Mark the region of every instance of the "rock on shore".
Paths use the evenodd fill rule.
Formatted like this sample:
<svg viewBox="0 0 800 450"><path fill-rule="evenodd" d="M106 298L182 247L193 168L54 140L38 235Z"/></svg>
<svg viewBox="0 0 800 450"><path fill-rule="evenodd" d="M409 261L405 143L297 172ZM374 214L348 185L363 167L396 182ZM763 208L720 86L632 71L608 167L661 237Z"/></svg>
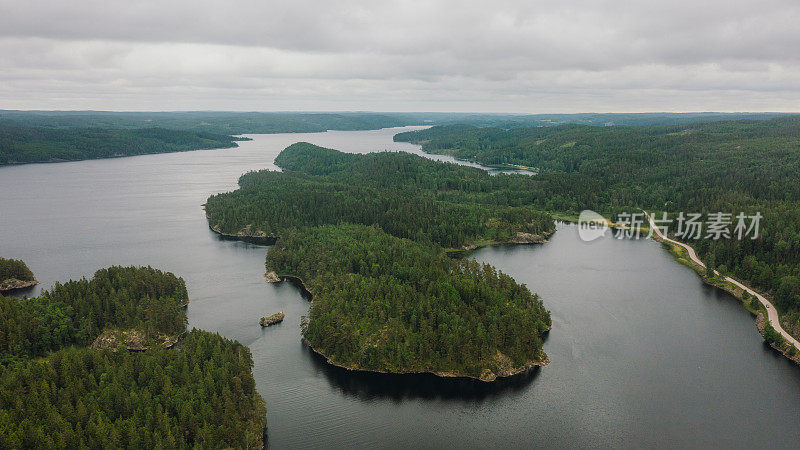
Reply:
<svg viewBox="0 0 800 450"><path fill-rule="evenodd" d="M13 290L26 288L34 286L39 283L36 280L26 281L19 280L14 278L10 278L0 282L0 292L10 291Z"/></svg>
<svg viewBox="0 0 800 450"><path fill-rule="evenodd" d="M267 283L276 283L281 281L280 277L277 275L275 271L270 271L264 275L264 277Z"/></svg>

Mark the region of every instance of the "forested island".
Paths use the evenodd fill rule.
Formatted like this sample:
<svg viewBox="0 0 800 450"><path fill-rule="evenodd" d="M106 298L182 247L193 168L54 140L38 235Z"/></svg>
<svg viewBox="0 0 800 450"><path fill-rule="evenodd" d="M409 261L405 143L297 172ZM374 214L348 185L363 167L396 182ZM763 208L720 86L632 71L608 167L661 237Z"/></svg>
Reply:
<svg viewBox="0 0 800 450"><path fill-rule="evenodd" d="M389 235L376 226L352 225L328 225L284 232L274 247L268 252L266 267L278 274L298 277L313 295L313 302L303 328L303 335L310 345L333 363L347 368L385 372L431 372L444 376L469 376L489 381L547 363L547 357L542 348L542 336L551 326L550 315L537 296L505 274L486 264L481 265L473 260L449 258L440 248Z"/></svg>
<svg viewBox="0 0 800 450"><path fill-rule="evenodd" d="M526 177L490 176L483 170L430 160L405 153L348 154L299 142L285 149L275 160L284 172L258 171L241 176L239 190L210 197L205 205L211 228L232 236L270 236L277 241L267 256L266 268L280 275L299 278L314 297L302 334L312 348L327 357L331 363L353 369L400 373L429 372L444 376L471 377L489 381L547 363L541 339L551 325L550 315L537 296L508 276L487 265L451 258L445 251L501 243L538 243L555 230L552 217L528 206L515 185Z"/></svg>
<svg viewBox="0 0 800 450"><path fill-rule="evenodd" d="M236 138L231 136L200 131L175 130L160 128L125 129L89 128L76 128L64 129L44 127L35 128L4 125L0 125L0 165L39 162L52 162L104 158L207 149L236 147Z"/></svg>
<svg viewBox="0 0 800 450"><path fill-rule="evenodd" d="M120 448L262 447L266 416L264 402L256 390L251 371L252 360L247 347L214 334L195 329L187 333L184 306L189 299L183 279L148 267L111 267L97 271L91 280L84 279L56 285L36 298L0 297L0 405L0 434L3 446L10 448L54 447L63 448ZM134 341L118 340L112 346L96 345L99 339L110 332L121 337L135 337Z"/></svg>
<svg viewBox="0 0 800 450"><path fill-rule="evenodd" d="M0 293L16 289L21 289L33 286L38 284L33 273L22 260L8 259L0 257Z"/></svg>
<svg viewBox="0 0 800 450"><path fill-rule="evenodd" d="M705 236L691 242L706 263L721 272L742 280L770 296L780 312L782 325L796 337L800 337L800 174L800 116L789 116L763 121L736 121L653 127L595 127L575 125L515 129L479 128L464 126L436 127L420 131L398 134L396 140L420 143L427 152L452 154L456 157L485 164L518 164L537 168L540 174L530 178L531 189L549 191L551 196L531 198L533 205L549 211L574 214L583 209L593 209L609 216L622 210L681 211L702 213L719 212L763 214L759 240L711 239Z"/></svg>

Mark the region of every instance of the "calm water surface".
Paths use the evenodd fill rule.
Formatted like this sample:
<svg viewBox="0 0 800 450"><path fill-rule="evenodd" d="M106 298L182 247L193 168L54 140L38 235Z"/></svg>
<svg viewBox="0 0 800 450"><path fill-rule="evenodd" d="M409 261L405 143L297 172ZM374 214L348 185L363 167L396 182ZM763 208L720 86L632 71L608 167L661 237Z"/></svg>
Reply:
<svg viewBox="0 0 800 450"><path fill-rule="evenodd" d="M749 316L730 295L704 286L691 270L677 264L655 242L602 239L589 244L581 242L574 227L562 225L547 245L494 247L473 252L470 257L493 264L540 294L553 315L554 327L544 345L552 364L530 375L489 385L419 376L354 374L325 365L301 344L299 322L309 303L291 283L268 285L261 279L267 247L222 240L209 231L201 206L210 194L236 189L237 176L251 169L274 168L273 159L286 146L299 140L356 153L394 149L421 153L416 145L391 142L398 129L389 130L253 136L238 148L78 162L0 168L0 255L24 259L47 289L55 281L87 276L108 265L151 265L185 277L191 299L188 311L190 326L218 332L250 346L255 363L254 375L268 407L269 444L275 448L370 446L385 447L485 447L501 445L555 447L797 447L800 437L800 369L764 346ZM286 312L287 319L278 326L262 329L257 319L279 310Z"/></svg>

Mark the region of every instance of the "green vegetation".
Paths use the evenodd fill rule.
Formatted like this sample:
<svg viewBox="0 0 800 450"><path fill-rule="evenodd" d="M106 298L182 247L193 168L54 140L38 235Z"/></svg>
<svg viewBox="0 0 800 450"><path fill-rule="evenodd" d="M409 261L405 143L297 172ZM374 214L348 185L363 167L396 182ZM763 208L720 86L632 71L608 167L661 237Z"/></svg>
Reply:
<svg viewBox="0 0 800 450"><path fill-rule="evenodd" d="M531 115L509 114L431 113L326 112L316 113L292 112L127 112L93 111L26 111L0 110L0 125L10 125L26 127L79 128L114 128L123 129L157 127L203 131L225 134L308 132L320 132L328 130L362 130L411 125L439 125L462 124L508 128L536 126L551 126L570 123L593 125L668 125L706 121L745 119L763 119L775 117L776 113L738 113L628 114L539 114Z"/></svg>
<svg viewBox="0 0 800 450"><path fill-rule="evenodd" d="M492 267L449 258L442 248L458 248L504 242L537 242L554 230L552 217L526 205L518 187L529 176L491 176L479 169L438 162L405 153L348 154L299 142L285 149L275 160L284 172L259 171L242 175L236 192L212 196L205 205L211 227L223 233L279 237L268 255L267 267L281 275L300 277L315 296L303 333L310 344L336 364L368 370L399 372L428 372L493 379L546 361L540 336L551 326L549 314L535 295Z"/></svg>
<svg viewBox="0 0 800 450"><path fill-rule="evenodd" d="M22 260L8 259L0 257L0 292L6 291L20 287L25 287L35 284L36 280L33 273Z"/></svg>
<svg viewBox="0 0 800 450"><path fill-rule="evenodd" d="M376 224L390 234L423 242L434 243L447 248L511 241L549 234L554 230L552 217L525 205L518 187L527 176L491 176L479 169L437 162L405 153L374 153L363 155L348 154L300 142L287 148L276 159L276 164L283 168L283 172L262 171L245 174L239 179L240 189L234 192L212 196L207 200L206 209L211 227L224 234L279 235L285 230L296 227L343 223Z"/></svg>
<svg viewBox="0 0 800 450"><path fill-rule="evenodd" d="M63 129L43 128L26 128L14 126L0 126L0 164L41 162L90 159L207 149L236 147L235 137L205 132L174 130L159 128L146 128L133 130L93 128Z"/></svg>
<svg viewBox="0 0 800 450"><path fill-rule="evenodd" d="M425 150L435 153L449 153L461 158L486 164L518 164L540 168L540 174L530 178L532 191L550 192L549 196L530 196L531 206L570 214L587 208L611 214L624 209L643 208L649 210L699 212L762 213L761 236L756 240L700 239L691 243L707 263L774 296L774 303L781 313L784 328L800 337L800 176L800 117L790 116L765 121L718 122L666 127L593 127L573 125L544 128L522 128L510 130L458 126L440 127L397 135L395 140L421 142Z"/></svg>
<svg viewBox="0 0 800 450"><path fill-rule="evenodd" d="M511 374L516 369L546 361L541 336L551 325L550 317L538 297L506 275L485 264L481 265L473 260L459 260L447 257L441 249L385 234L379 228L360 225L340 225L286 231L267 255L267 268L280 274L299 277L313 294L313 301L303 333L309 344L336 364L367 370L401 372L429 372L465 375L491 380L496 376Z"/></svg>
<svg viewBox="0 0 800 450"><path fill-rule="evenodd" d="M248 349L237 342L194 329L172 350L156 345L146 351L130 352L122 348L98 350L85 347L107 327L140 329L145 333L182 333L185 329L185 315L181 307L188 299L183 279L151 268L113 267L97 272L92 280L73 281L62 284L36 298L0 298L1 321L0 326L0 448L124 448L259 447L265 425L265 408L251 375L252 361Z"/></svg>
<svg viewBox="0 0 800 450"><path fill-rule="evenodd" d="M421 123L419 119L396 114L352 112L332 113L258 112L150 112L66 111L0 111L0 125L11 125L21 127L74 128L95 128L132 129L157 127L217 133L226 135L301 132L321 132L329 130L361 130L382 128Z"/></svg>
<svg viewBox="0 0 800 450"><path fill-rule="evenodd" d="M0 358L36 357L71 345L88 346L107 328L140 330L147 342L182 333L185 329L186 317L182 307L189 301L183 279L151 268L112 267L97 271L91 280L84 279L63 284L58 283L49 291L34 299L19 299L6 296L0 300L0 310L4 319L0 325Z"/></svg>

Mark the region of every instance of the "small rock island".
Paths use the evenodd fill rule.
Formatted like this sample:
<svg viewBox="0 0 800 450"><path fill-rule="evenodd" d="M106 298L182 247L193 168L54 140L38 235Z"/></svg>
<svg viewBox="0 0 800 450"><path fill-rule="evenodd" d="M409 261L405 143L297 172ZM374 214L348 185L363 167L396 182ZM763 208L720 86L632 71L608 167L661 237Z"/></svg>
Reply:
<svg viewBox="0 0 800 450"><path fill-rule="evenodd" d="M0 256L0 293L20 289L31 287L39 283L38 282L31 271L23 261L19 260L2 258Z"/></svg>
<svg viewBox="0 0 800 450"><path fill-rule="evenodd" d="M268 327L275 324L282 322L285 318L285 314L281 311L266 317L262 317L260 320L260 325L263 327Z"/></svg>

